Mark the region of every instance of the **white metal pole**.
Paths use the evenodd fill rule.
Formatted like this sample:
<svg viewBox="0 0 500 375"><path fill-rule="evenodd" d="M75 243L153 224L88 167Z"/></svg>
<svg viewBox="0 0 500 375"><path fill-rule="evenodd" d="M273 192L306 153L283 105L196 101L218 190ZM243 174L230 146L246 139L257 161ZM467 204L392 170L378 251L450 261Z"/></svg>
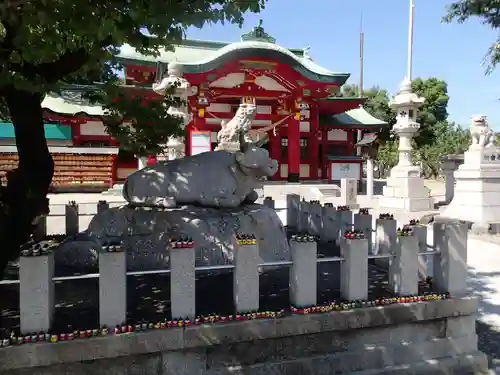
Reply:
<svg viewBox="0 0 500 375"><path fill-rule="evenodd" d="M408 44L408 54L407 59L408 57L407 66L407 79L411 81L412 79L412 62L413 48L414 14L414 0L410 0L409 21Z"/></svg>

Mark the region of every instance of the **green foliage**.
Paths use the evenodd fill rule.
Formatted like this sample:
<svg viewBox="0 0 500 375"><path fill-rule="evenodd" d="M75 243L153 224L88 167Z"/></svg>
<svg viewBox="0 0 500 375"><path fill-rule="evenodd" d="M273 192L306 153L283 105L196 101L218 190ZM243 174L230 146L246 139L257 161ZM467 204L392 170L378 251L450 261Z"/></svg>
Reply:
<svg viewBox="0 0 500 375"><path fill-rule="evenodd" d="M367 98L364 107L366 111L376 118L386 122L390 125L380 131L379 135L381 140L385 141L389 139L389 135L390 129L395 122L395 113L389 106L390 96L387 90L381 89L378 85L363 91L363 97ZM343 85L341 95L344 97L359 97L359 87L356 85Z"/></svg>
<svg viewBox="0 0 500 375"><path fill-rule="evenodd" d="M449 123L446 121L440 121L432 128L433 132L433 142L419 146L414 142L414 147L412 156L414 164L420 165L425 178L437 178L440 174L441 157L450 154L459 154L465 152L470 143L470 135L469 131L453 123ZM380 147L377 158L377 166L383 172L388 172L388 170L397 164L398 158L397 148L398 144L397 140L390 140Z"/></svg>
<svg viewBox="0 0 500 375"><path fill-rule="evenodd" d="M421 164L423 175L427 178L434 178L439 176L440 170L441 157L450 154L459 154L464 152L468 147L470 143L470 135L469 131L453 123L443 121L436 124L434 128L434 143L430 144L426 144L421 147L416 147L413 154L414 162Z"/></svg>
<svg viewBox="0 0 500 375"><path fill-rule="evenodd" d="M266 0L207 0L183 1L141 0L137 1L121 0L98 1L94 0L39 0L33 1L8 2L0 7L0 115L5 119L8 115L2 100L3 92L7 89L28 90L43 93L59 89L63 84L74 83L89 85L100 83L90 97L101 102L111 115L107 131L122 142L126 148L138 154L157 151L159 144L164 143L169 135L179 133L179 121L167 113L171 99L166 98L165 102L149 103L147 108L141 106L140 99L128 97L126 89L117 87L122 83L119 74L122 68L115 57L121 45L129 44L144 55L157 56L162 48L169 49L182 40L188 27L201 27L208 23L225 22L242 25L244 12L258 12L264 7ZM116 122L120 118L131 120L132 128L119 127ZM114 101L117 96L120 100Z"/></svg>
<svg viewBox="0 0 500 375"><path fill-rule="evenodd" d="M447 121L448 114L447 107L449 99L446 82L433 77L426 79L417 78L412 83L412 89L418 95L425 98L424 105L420 108L418 118L420 129L414 140L414 147L413 160L422 166L422 170L425 177L438 177L440 169L440 158L446 154L461 153L468 147L470 140L469 131ZM362 93L367 99L364 105L365 109L374 116L387 122L392 126L395 122L395 112L389 107L390 99L388 92L378 87L374 87ZM383 175L397 163L398 157L397 148L399 143L389 135L390 127L380 133L382 143L379 147L376 161L379 169ZM359 96L359 90L357 86L344 86L342 96Z"/></svg>
<svg viewBox="0 0 500 375"><path fill-rule="evenodd" d="M378 168L381 174L384 175L388 172L390 168L397 164L398 158L397 148L398 146L397 142L391 139L386 142L379 147L376 162Z"/></svg>
<svg viewBox="0 0 500 375"><path fill-rule="evenodd" d="M446 121L448 116L447 107L449 99L446 82L433 77L423 80L419 78L412 81L412 86L413 92L426 99L423 105L419 110L418 121L421 125L418 135L415 139L418 146L428 145L434 143L435 132L434 127L438 122Z"/></svg>
<svg viewBox="0 0 500 375"><path fill-rule="evenodd" d="M478 18L484 24L497 31L500 27L500 0L458 0L447 6L447 12L442 21L448 23L455 21L459 23L463 23L472 18ZM488 50L484 60L487 66L486 73L491 73L500 61L500 37L497 37L497 39Z"/></svg>

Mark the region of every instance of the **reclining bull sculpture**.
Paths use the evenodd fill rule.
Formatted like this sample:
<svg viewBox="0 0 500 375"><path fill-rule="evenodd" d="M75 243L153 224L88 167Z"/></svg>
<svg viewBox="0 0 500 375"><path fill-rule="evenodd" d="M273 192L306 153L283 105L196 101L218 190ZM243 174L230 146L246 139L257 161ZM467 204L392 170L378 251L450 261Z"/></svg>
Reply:
<svg viewBox="0 0 500 375"><path fill-rule="evenodd" d="M234 153L226 151L207 152L192 156L156 164L137 171L129 176L124 186L123 193L125 199L131 204L137 206L172 208L188 204L219 208L234 208L239 206L243 203L253 203L259 197L254 189L258 187L263 177L271 177L278 171L278 164L276 160L270 159L268 151L255 144L247 143L243 132L240 132L240 150Z"/></svg>

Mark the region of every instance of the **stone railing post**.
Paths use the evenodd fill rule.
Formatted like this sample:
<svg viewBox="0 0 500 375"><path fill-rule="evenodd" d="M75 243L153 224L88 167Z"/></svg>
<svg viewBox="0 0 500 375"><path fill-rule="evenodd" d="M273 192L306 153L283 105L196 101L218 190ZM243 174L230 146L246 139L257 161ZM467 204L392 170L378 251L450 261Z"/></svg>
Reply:
<svg viewBox="0 0 500 375"><path fill-rule="evenodd" d="M418 295L418 238L411 234L402 236L398 236L394 250L394 256L389 258L389 286L395 294L402 296Z"/></svg>
<svg viewBox="0 0 500 375"><path fill-rule="evenodd" d="M290 242L291 256L293 264L290 270L290 296L291 304L296 307L302 307L315 306L317 303L317 243L314 241L299 240L293 235Z"/></svg>
<svg viewBox="0 0 500 375"><path fill-rule="evenodd" d="M397 221L393 219L385 219L377 218L375 225L375 250L376 254L389 254L396 244Z"/></svg>
<svg viewBox="0 0 500 375"><path fill-rule="evenodd" d="M65 205L65 217L66 231L66 235L71 236L76 235L79 231L79 210L78 206L75 201L71 201Z"/></svg>
<svg viewBox="0 0 500 375"><path fill-rule="evenodd" d="M322 220L323 226L321 236L322 241L338 241L339 237L339 225L338 227L339 219L339 213L336 209L332 204L326 203L322 208L322 216L323 216Z"/></svg>
<svg viewBox="0 0 500 375"><path fill-rule="evenodd" d="M301 201L299 205L298 219L297 228L297 232L302 233L308 233L309 229L309 218L310 220L309 213L309 209L310 203L305 201Z"/></svg>
<svg viewBox="0 0 500 375"><path fill-rule="evenodd" d="M453 200L455 188L455 180L454 173L458 168L464 161L464 154L453 154L451 155L447 155L441 158L441 168L445 177L445 203L448 204Z"/></svg>
<svg viewBox="0 0 500 375"><path fill-rule="evenodd" d="M265 197L265 199L263 201L263 205L269 208L274 209L275 209L275 201L271 198L273 197Z"/></svg>
<svg viewBox="0 0 500 375"><path fill-rule="evenodd" d="M196 301L195 284L196 280L195 253L194 244L192 243L182 245L181 241L173 241L170 250L170 259L171 279L170 283L171 293L171 311L173 319L187 318L193 320L196 314Z"/></svg>
<svg viewBox="0 0 500 375"><path fill-rule="evenodd" d="M109 209L109 203L105 200L100 200L97 204L97 214L100 214L105 211Z"/></svg>
<svg viewBox="0 0 500 375"><path fill-rule="evenodd" d="M468 227L466 223L456 222L443 223L434 221L433 226L435 251L439 253L434 258L434 279L440 289L455 296L459 296L466 293L467 268L467 249Z"/></svg>
<svg viewBox="0 0 500 375"><path fill-rule="evenodd" d="M373 253L373 216L368 213L356 213L352 216L354 216L354 229L362 232L365 236L368 241L368 246L369 254Z"/></svg>
<svg viewBox="0 0 500 375"><path fill-rule="evenodd" d="M47 216L42 216L39 220L36 226L35 231L33 235L36 241L40 241L44 239L47 235Z"/></svg>
<svg viewBox="0 0 500 375"><path fill-rule="evenodd" d="M43 249L39 245L29 250L22 250L19 262L19 274L20 286L19 290L20 310L20 324L22 333L43 332L48 332L51 327L54 309L54 286L53 282L54 270L54 256L51 250Z"/></svg>
<svg viewBox="0 0 500 375"><path fill-rule="evenodd" d="M342 236L345 231L349 231L353 229L353 213L349 207L345 208L345 209L339 205L337 208L339 220L339 235Z"/></svg>
<svg viewBox="0 0 500 375"><path fill-rule="evenodd" d="M309 233L314 236L319 236L322 232L323 223L322 222L322 209L321 205L318 200L317 202L313 202L309 204Z"/></svg>
<svg viewBox="0 0 500 375"><path fill-rule="evenodd" d="M348 301L361 300L368 300L368 241L365 239L341 239L341 254L344 260L341 264L340 286L341 294L341 298Z"/></svg>
<svg viewBox="0 0 500 375"><path fill-rule="evenodd" d="M427 226L421 225L416 225L411 227L413 231L413 235L417 238L418 244L418 253L424 253L430 251L427 247L427 234L428 230ZM418 256L418 274L420 279L424 279L428 276L433 276L433 267L431 267L433 260L433 256Z"/></svg>
<svg viewBox="0 0 500 375"><path fill-rule="evenodd" d="M377 218L375 224L375 245L373 250L375 255L386 255L391 253L396 246L396 241L397 221L393 219ZM374 263L379 266L385 268L389 267L389 259L383 258L378 259L374 259Z"/></svg>
<svg viewBox="0 0 500 375"><path fill-rule="evenodd" d="M254 236L245 236L237 237L236 242L234 259L233 284L233 296L236 312L243 313L259 310L259 270L258 270L260 258L258 245Z"/></svg>
<svg viewBox="0 0 500 375"><path fill-rule="evenodd" d="M299 209L300 200L300 196L296 194L288 194L286 197L287 219L287 225L289 228L293 228L297 229L297 225Z"/></svg>
<svg viewBox="0 0 500 375"><path fill-rule="evenodd" d="M100 325L112 327L126 323L127 303L127 287L126 264L126 253L121 245L109 245L105 244L99 254L99 319Z"/></svg>
<svg viewBox="0 0 500 375"><path fill-rule="evenodd" d="M341 194L342 204L352 207L357 207L357 197L358 183L357 179L353 178L342 178L341 181Z"/></svg>

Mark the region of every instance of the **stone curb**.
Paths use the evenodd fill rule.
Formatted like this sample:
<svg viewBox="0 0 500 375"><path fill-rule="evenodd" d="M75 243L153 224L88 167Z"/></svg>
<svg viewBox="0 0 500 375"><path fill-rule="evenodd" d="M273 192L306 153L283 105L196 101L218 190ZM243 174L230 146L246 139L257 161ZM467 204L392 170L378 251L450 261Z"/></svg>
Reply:
<svg viewBox="0 0 500 375"><path fill-rule="evenodd" d="M260 340L297 335L312 334L323 332L375 327L471 315L476 313L478 308L478 299L474 297L462 297L454 299L405 304L398 304L380 307L366 308L320 314L296 315L274 320L259 320L221 324L193 326L185 328L172 328L144 332L62 342L55 344L46 343L21 345L0 349L0 371L30 367L54 365L68 363L178 350L255 340Z"/></svg>

